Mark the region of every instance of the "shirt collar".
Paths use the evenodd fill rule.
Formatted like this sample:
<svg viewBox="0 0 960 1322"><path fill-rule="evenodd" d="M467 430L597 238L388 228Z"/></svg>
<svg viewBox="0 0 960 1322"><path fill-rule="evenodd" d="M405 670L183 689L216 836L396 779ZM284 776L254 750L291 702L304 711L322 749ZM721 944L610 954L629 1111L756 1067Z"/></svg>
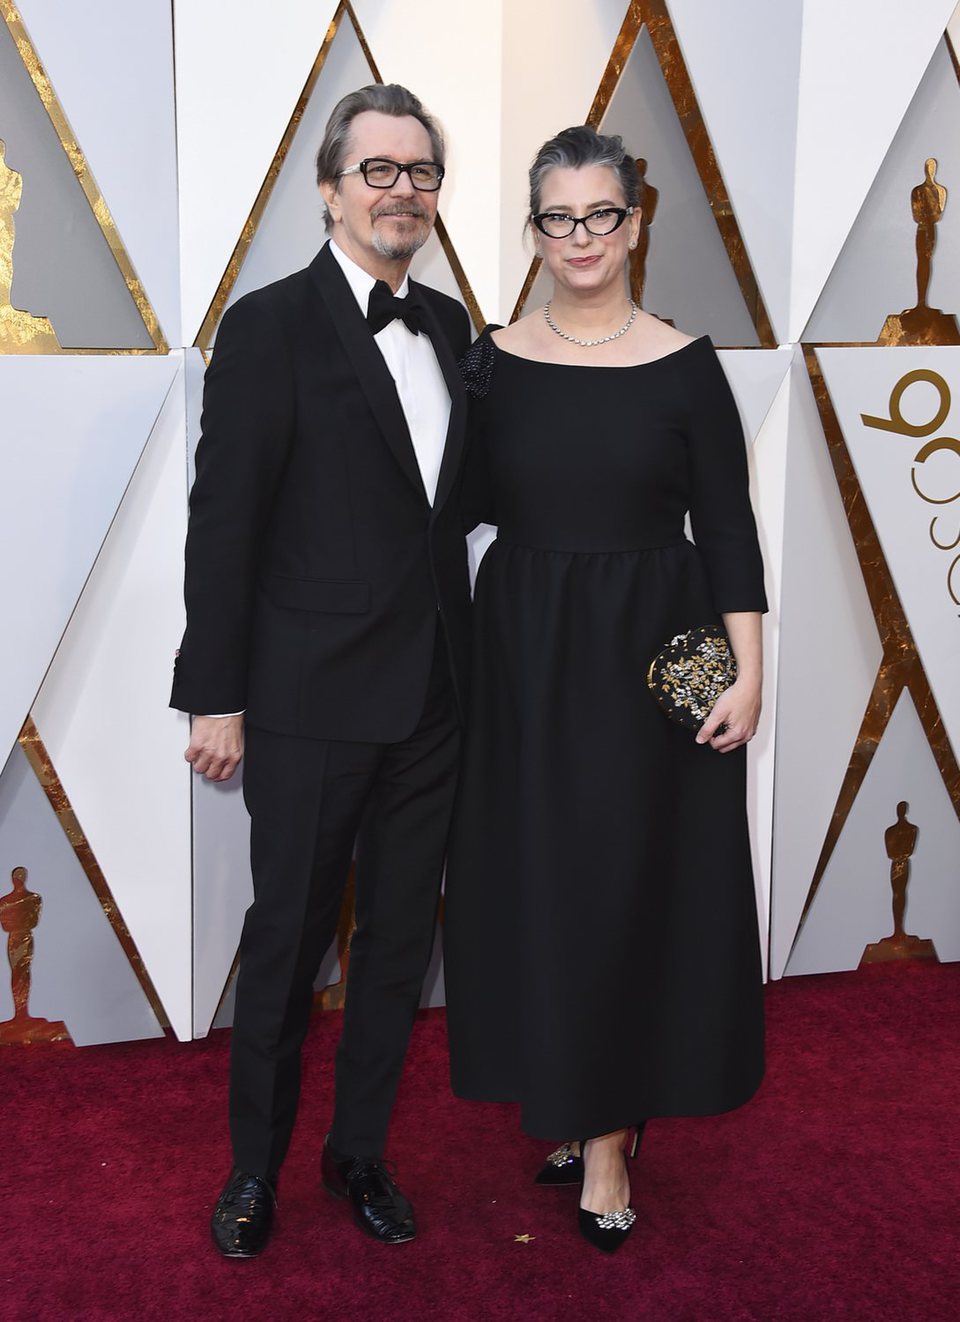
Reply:
<svg viewBox="0 0 960 1322"><path fill-rule="evenodd" d="M341 268L362 312L366 317L370 293L377 280L345 254L332 238L329 243L331 253ZM409 291L409 280L406 275L395 297L405 297Z"/></svg>

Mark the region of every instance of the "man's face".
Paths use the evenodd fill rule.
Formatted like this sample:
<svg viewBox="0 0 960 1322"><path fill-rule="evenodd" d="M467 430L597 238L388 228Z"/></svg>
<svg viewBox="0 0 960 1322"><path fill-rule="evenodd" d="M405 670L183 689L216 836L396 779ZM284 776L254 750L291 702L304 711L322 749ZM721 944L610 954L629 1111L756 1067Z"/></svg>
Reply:
<svg viewBox="0 0 960 1322"><path fill-rule="evenodd" d="M428 238L437 212L438 193L414 189L408 173L401 173L391 188L376 188L368 185L359 171L321 184L321 190L334 224L333 232L340 247L362 268L379 277L385 264L406 263ZM433 159L430 137L422 124L414 116L394 117L375 111L364 111L353 120L348 148L343 161L343 168L373 157L384 157L402 164Z"/></svg>

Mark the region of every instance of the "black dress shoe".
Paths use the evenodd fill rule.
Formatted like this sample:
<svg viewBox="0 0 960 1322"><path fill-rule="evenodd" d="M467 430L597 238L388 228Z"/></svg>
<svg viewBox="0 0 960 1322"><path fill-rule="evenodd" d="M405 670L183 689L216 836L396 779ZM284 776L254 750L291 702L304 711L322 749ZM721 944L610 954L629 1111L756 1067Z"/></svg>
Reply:
<svg viewBox="0 0 960 1322"><path fill-rule="evenodd" d="M275 1187L265 1178L234 1169L224 1188L211 1219L211 1234L218 1250L225 1257L248 1258L258 1256L266 1246L271 1232L276 1204Z"/></svg>
<svg viewBox="0 0 960 1322"><path fill-rule="evenodd" d="M412 1206L400 1192L395 1182L380 1159L356 1157L336 1158L326 1142L322 1152L321 1171L323 1186L336 1197L350 1200L356 1225L381 1243L396 1244L411 1241L416 1233Z"/></svg>

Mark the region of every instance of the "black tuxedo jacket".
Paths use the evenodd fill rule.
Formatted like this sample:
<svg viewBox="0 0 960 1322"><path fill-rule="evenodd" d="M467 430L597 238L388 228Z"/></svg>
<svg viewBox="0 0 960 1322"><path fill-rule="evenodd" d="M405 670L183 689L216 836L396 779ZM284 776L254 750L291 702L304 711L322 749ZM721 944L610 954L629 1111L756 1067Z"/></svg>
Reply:
<svg viewBox="0 0 960 1322"><path fill-rule="evenodd" d="M394 382L337 261L325 246L308 268L241 298L224 316L205 381L202 426L188 526L185 583L187 626L175 668L171 705L195 715L245 710L249 722L278 733L338 740L393 742L406 738L420 718L438 626L444 629L461 711L468 688L470 610L466 548L457 505L467 406L456 364L469 345L469 320L459 302L412 281L426 307L430 338L451 397L450 421L434 505L429 505Z"/></svg>

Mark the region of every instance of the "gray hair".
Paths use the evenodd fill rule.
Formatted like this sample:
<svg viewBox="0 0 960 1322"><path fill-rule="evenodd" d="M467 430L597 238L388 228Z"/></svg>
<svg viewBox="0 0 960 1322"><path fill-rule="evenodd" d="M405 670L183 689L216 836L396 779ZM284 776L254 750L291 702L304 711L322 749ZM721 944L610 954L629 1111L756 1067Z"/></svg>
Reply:
<svg viewBox="0 0 960 1322"><path fill-rule="evenodd" d="M430 139L432 160L443 165L445 157L445 145L442 131L437 121L427 112L418 97L399 84L371 84L346 95L335 106L327 123L324 136L316 157L317 184L334 181L344 165L353 119L368 110L400 118L409 116L418 120L426 130ZM329 212L325 210L325 224L328 231L333 227Z"/></svg>
<svg viewBox="0 0 960 1322"><path fill-rule="evenodd" d="M641 180L636 161L624 148L620 135L603 135L587 125L578 125L564 130L543 144L537 153L529 172L530 198L530 212L532 216L540 212L543 183L548 172L555 168L577 168L589 166L607 166L615 172L623 190L626 206L639 207L641 196Z"/></svg>

